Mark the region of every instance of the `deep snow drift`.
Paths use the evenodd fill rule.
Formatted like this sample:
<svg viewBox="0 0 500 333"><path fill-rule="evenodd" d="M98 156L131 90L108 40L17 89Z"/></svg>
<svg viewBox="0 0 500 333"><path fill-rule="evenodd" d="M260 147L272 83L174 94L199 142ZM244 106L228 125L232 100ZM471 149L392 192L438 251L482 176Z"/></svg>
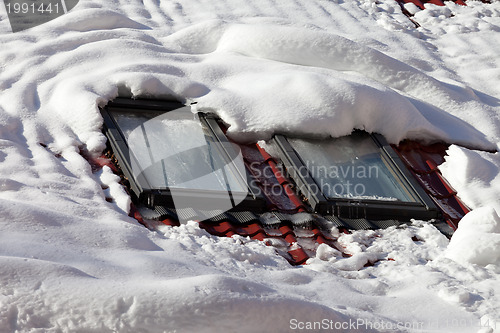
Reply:
<svg viewBox="0 0 500 333"><path fill-rule="evenodd" d="M286 332L308 322L337 323L338 331L347 331L342 324L356 322L356 331L438 331L463 332L500 330L500 286L499 225L500 159L497 154L480 151L500 148L500 1L489 5L469 0L467 8L450 3L445 7L430 6L424 12L407 5L421 27L417 29L393 0L280 2L270 0L213 2L198 0L170 1L81 1L70 13L38 27L12 34L2 5L0 15L0 332L118 331L123 332L199 331ZM215 112L230 125L229 134L238 141L266 139L276 132L298 135L337 136L348 134L355 128L382 133L394 144L407 137L428 142L443 140L454 144L441 170L467 204L476 210L466 217L451 243L433 227L420 220L405 228L339 235L338 243L354 256L342 259L332 248L321 246L306 266L293 268L269 246L242 238L216 238L192 223L177 228L163 227L152 233L127 216L129 199L108 168L95 175L79 151L100 154L106 141L100 131L102 123L97 107L118 95L172 97L196 103L198 110ZM362 268L367 262L379 260L375 266Z"/></svg>

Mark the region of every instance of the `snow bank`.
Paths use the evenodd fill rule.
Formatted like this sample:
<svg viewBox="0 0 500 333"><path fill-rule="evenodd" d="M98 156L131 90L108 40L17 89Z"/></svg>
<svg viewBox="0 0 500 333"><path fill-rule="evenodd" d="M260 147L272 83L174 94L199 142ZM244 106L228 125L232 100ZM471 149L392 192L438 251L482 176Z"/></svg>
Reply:
<svg viewBox="0 0 500 333"><path fill-rule="evenodd" d="M427 9L416 14L414 19L422 25L422 31L430 38L435 47L434 51L446 67L454 69L453 73L447 74L449 80L456 80L467 83L469 94L474 95L482 104L469 103L464 104L462 108L453 110L455 115L470 123L487 135L494 138L494 142L500 141L498 104L500 90L500 86L492 83L496 81L500 74L500 60L498 56L500 49L500 44L491 42L497 38L500 27L498 21L500 14L498 3L484 6L478 1L469 1L468 6L461 6L448 1L444 7L427 4Z"/></svg>
<svg viewBox="0 0 500 333"><path fill-rule="evenodd" d="M452 237L445 256L462 264L469 263L485 266L491 264L500 265L500 218L495 210L491 207L482 207L474 210L466 215L461 221L459 227Z"/></svg>
<svg viewBox="0 0 500 333"><path fill-rule="evenodd" d="M500 212L500 153L492 153L470 150L465 148L451 145L445 157L445 162L439 168L445 177L458 193L461 199L472 209L491 206Z"/></svg>
<svg viewBox="0 0 500 333"><path fill-rule="evenodd" d="M3 268L0 277L4 283L2 287L3 292L0 313L0 326L3 332L10 332L22 328L22 332L58 332L60 327L67 331L92 332L152 332L175 331L179 328L184 332L212 332L239 327L241 332L262 332L288 326L289 318L294 318L298 321L310 320L317 321L328 318L336 322L348 322L350 318L327 307L311 302L275 295L272 289L261 284L249 282L241 278L219 275L205 274L166 281L136 280L132 278L124 282L103 281L67 266L30 259L0 257L0 262ZM40 282L39 276L45 276L44 282Z"/></svg>
<svg viewBox="0 0 500 333"><path fill-rule="evenodd" d="M372 49L337 35L291 27L272 26L230 25L218 42L216 53L206 61L224 74L229 66L239 69L238 74L220 78L218 86L211 89L210 93L197 99L199 110L213 110L231 125L228 132L236 138L241 137L245 132L247 140L268 139L274 132L339 136L348 134L355 128L384 134L390 142L396 143L405 138L417 139L428 142L440 140L484 148L493 146L487 141L482 133L440 109L452 100L457 102L471 100L468 95L451 90L445 85L406 64ZM438 102L433 106L421 100Z"/></svg>
<svg viewBox="0 0 500 333"><path fill-rule="evenodd" d="M115 202L117 206L120 210L126 214L130 212L131 199L129 195L124 188L120 183L120 177L114 174L112 170L108 166L104 166L97 174L99 178L104 193L104 197Z"/></svg>
<svg viewBox="0 0 500 333"><path fill-rule="evenodd" d="M87 6L37 28L32 38L28 32L3 36L4 51L0 52L0 60L9 61L8 70L1 74L0 85L4 90L0 103L8 113L24 110L29 114L36 112L38 120L57 132L62 128L74 132L78 140L75 145L85 145L89 151L100 151L103 147L103 139L100 133L101 119L96 107L119 95L168 97L197 103L198 110L215 112L230 125L229 134L238 141L252 141L269 138L277 132L299 135L323 135L340 136L348 134L355 128L384 134L390 142L396 143L407 137L428 142L440 140L483 149L494 149L492 133L484 134L481 127L474 127L461 120L457 111L466 107L481 112L482 104L468 88L442 82L418 69L370 47L334 33L277 22L249 20L243 23L231 23L221 20L210 20L183 28L170 35L161 30L156 31L124 14L106 9ZM20 48L25 52L12 54L9 50ZM32 69L29 73L23 72L28 63Z"/></svg>

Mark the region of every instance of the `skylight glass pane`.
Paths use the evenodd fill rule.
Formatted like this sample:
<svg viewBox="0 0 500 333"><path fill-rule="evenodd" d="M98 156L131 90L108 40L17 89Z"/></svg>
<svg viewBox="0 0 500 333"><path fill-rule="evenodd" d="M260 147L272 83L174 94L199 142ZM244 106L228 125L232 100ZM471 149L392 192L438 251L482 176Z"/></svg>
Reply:
<svg viewBox="0 0 500 333"><path fill-rule="evenodd" d="M131 153L136 159L131 161L135 176L142 173L152 188L189 189L228 192L248 192L245 186L234 172L224 155L220 143L213 138L201 124L197 116L191 113L189 109L183 108L161 114L154 112L142 112L136 113L114 110L110 112L126 139Z"/></svg>
<svg viewBox="0 0 500 333"><path fill-rule="evenodd" d="M380 149L368 134L356 132L349 136L330 140L319 140L289 139L290 143L302 159L305 165L325 196L329 198L368 199L390 201L412 202L414 201L402 187L395 174L391 171L382 157Z"/></svg>

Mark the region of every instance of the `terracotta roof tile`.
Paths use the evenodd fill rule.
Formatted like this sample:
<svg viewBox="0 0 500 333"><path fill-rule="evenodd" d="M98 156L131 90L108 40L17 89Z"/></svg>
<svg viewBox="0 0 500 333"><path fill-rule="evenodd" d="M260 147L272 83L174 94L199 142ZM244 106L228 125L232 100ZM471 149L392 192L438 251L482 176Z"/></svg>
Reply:
<svg viewBox="0 0 500 333"><path fill-rule="evenodd" d="M288 253L291 257L290 263L294 265L300 265L306 262L309 257L303 248L299 247L295 249L293 249L288 251Z"/></svg>
<svg viewBox="0 0 500 333"><path fill-rule="evenodd" d="M179 221L171 219L172 218L167 218L160 221L162 222L162 223L169 226L180 226L180 225Z"/></svg>
<svg viewBox="0 0 500 333"><path fill-rule="evenodd" d="M421 0L423 1L417 0L396 0L402 5L406 3L412 3L414 4L421 9L425 9L425 4L428 3L440 6L445 6L445 4L443 0ZM458 1L452 1L454 2L461 5L466 5L465 1L460 0L456 0ZM447 0L445 1L449 1L451 0Z"/></svg>
<svg viewBox="0 0 500 333"><path fill-rule="evenodd" d="M446 154L446 150L449 145L442 143L438 143L426 146L413 141L408 140L403 142L398 146L393 146L403 161L413 172L416 179L442 212L448 224L455 230L462 217L470 211L463 202L458 198L457 193L445 179L437 167L444 162L444 157Z"/></svg>
<svg viewBox="0 0 500 333"><path fill-rule="evenodd" d="M433 153L428 153L422 150L418 149L405 149L397 148L401 158L415 173L419 174L423 174L430 173L436 170L438 165L444 162L443 156Z"/></svg>
<svg viewBox="0 0 500 333"><path fill-rule="evenodd" d="M260 233L258 233L254 235L250 237L255 240L264 241L267 237L268 236L264 233L258 232Z"/></svg>
<svg viewBox="0 0 500 333"><path fill-rule="evenodd" d="M445 6L445 3L441 0L429 0L425 2L433 4L440 6Z"/></svg>
<svg viewBox="0 0 500 333"><path fill-rule="evenodd" d="M254 236L260 233L264 235L266 234L265 232L259 223L254 223L243 226L235 226L233 225L234 230L240 235L245 237L249 236L250 237Z"/></svg>
<svg viewBox="0 0 500 333"><path fill-rule="evenodd" d="M256 144L252 145L247 145L243 146L242 152L247 168L252 175L268 201L269 210L276 210L288 213L293 213L306 210L304 205L291 188L289 180L285 177L279 169L275 160L266 152Z"/></svg>

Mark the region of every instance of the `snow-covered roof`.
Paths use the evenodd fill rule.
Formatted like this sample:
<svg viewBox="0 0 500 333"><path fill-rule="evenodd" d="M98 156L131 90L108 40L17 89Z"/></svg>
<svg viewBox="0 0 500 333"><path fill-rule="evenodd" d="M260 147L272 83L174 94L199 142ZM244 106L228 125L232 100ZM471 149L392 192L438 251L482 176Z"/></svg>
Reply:
<svg viewBox="0 0 500 333"><path fill-rule="evenodd" d="M245 332L266 331L284 332L321 324L339 331L354 326L357 331L384 330L416 331L491 332L498 331L500 307L499 294L500 156L490 152L500 147L499 101L500 2L467 1L468 7L446 1L444 7L425 3L425 10L405 6L420 27L416 28L394 0L326 1L228 1L182 0L163 1L113 0L104 2L82 0L70 12L42 25L12 34L5 6L0 8L0 331L91 331L148 332L163 331L210 332L224 330ZM271 138L274 133L330 136L337 137L351 133L354 128L381 133L394 145L406 139L431 144L440 141L450 144L445 161L438 169L472 212L466 215L451 242L431 224L418 220L406 227L338 233L337 243L352 256L348 258L326 244L319 245L315 255L303 266L293 267L271 247L243 236L215 237L191 222L175 228L165 225L152 232L128 216L130 199L108 166L95 174L83 155L99 156L106 146L99 107L119 95L137 96L173 97L196 103L199 110L216 113L229 127L228 134L239 143ZM377 265L363 267L369 260Z"/></svg>

